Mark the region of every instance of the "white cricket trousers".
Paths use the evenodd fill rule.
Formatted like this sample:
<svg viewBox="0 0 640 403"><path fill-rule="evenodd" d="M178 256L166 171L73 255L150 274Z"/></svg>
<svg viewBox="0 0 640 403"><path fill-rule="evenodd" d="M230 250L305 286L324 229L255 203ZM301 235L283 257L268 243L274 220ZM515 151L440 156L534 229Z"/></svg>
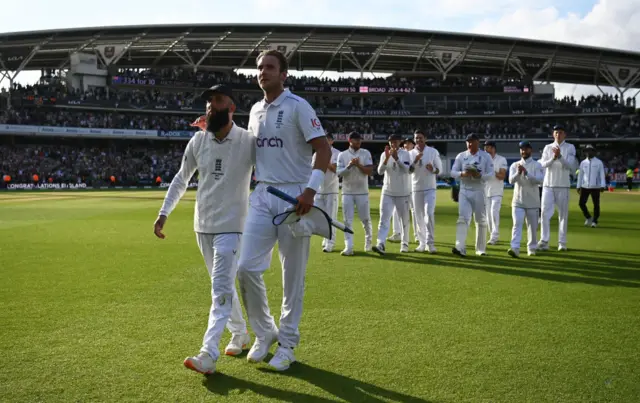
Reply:
<svg viewBox="0 0 640 403"><path fill-rule="evenodd" d="M503 196L494 196L490 197L487 197L486 204L486 213L488 229L490 236L490 240L494 241L498 241L499 236L500 213Z"/></svg>
<svg viewBox="0 0 640 403"><path fill-rule="evenodd" d="M414 222L416 225L416 233L420 243L420 245L427 245L434 246L435 213L436 197L436 189L428 189L428 190L413 192L412 196L414 208Z"/></svg>
<svg viewBox="0 0 640 403"><path fill-rule="evenodd" d="M542 211L541 230L541 241L547 243L549 242L550 236L550 221L554 214L556 207L558 210L559 221L558 242L559 245L566 246L567 239L568 215L569 188L543 187L542 196L542 202L541 207Z"/></svg>
<svg viewBox="0 0 640 403"><path fill-rule="evenodd" d="M315 205L325 211L333 220L337 220L338 204L338 193L332 193L330 194L316 194L314 201ZM333 249L335 242L335 229L333 232L333 239L324 238L322 244L323 248Z"/></svg>
<svg viewBox="0 0 640 403"><path fill-rule="evenodd" d="M370 214L369 195L365 194L352 195L350 194L343 194L342 197L343 222L347 227L352 228L356 208L363 227L365 235L365 244L370 246L372 239L372 226ZM345 249L349 250L353 250L353 234L344 233L345 241Z"/></svg>
<svg viewBox="0 0 640 403"><path fill-rule="evenodd" d="M456 227L456 239L455 248L461 251L466 251L466 240L468 231L471 221L472 215L474 216L476 231L475 251L478 253L485 253L487 241L487 227L485 201L486 199L484 189L473 190L469 189L461 188L459 195L459 216Z"/></svg>
<svg viewBox="0 0 640 403"><path fill-rule="evenodd" d="M412 221L414 235L418 240L418 225L414 206L413 197L409 197L409 205ZM402 230L401 223L401 219L398 213L397 209L394 208L393 216L392 220L393 226L393 235L401 234Z"/></svg>
<svg viewBox="0 0 640 403"><path fill-rule="evenodd" d="M298 345L300 336L299 327L303 309L304 283L309 253L311 231L304 228L302 223L273 225L273 217L291 207L289 203L267 192L266 187L270 185L294 197L300 196L306 184L277 184L259 183L250 196L248 213L243 234L243 247L240 253L238 275L241 293L250 324L257 338L263 340L269 332L278 331L278 340L281 346L292 348ZM267 298L267 292L263 276L264 271L270 266L273 249L277 241L282 271L283 295L279 325L279 332L271 314Z"/></svg>
<svg viewBox="0 0 640 403"><path fill-rule="evenodd" d="M526 217L527 235L527 250L532 252L536 250L537 246L537 232L539 212L539 208L524 209L524 208L512 206L512 215L513 223L511 243L510 245L511 249L519 250L522 238L522 228Z"/></svg>
<svg viewBox="0 0 640 403"><path fill-rule="evenodd" d="M247 329L235 284L237 269L237 253L241 246L241 234L216 234L196 233L197 242L207 267L212 287L212 300L207 329L204 336L201 351L206 352L215 360L220 356L218 347L225 325L232 334L242 334L247 333Z"/></svg>
<svg viewBox="0 0 640 403"><path fill-rule="evenodd" d="M379 244L385 245L390 228L394 207L398 212L402 226L401 235L401 241L402 245L409 245L409 224L410 217L409 196L390 196L383 193L380 200L380 218L379 222L377 240Z"/></svg>

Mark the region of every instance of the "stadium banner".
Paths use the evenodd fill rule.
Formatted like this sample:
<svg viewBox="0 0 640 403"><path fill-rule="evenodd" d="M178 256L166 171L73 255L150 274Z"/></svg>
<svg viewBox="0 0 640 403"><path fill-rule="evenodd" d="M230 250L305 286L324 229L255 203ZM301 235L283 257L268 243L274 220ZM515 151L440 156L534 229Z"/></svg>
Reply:
<svg viewBox="0 0 640 403"><path fill-rule="evenodd" d="M67 189L72 190L83 189L87 189L88 187L86 183L7 183L6 186L6 190L63 190Z"/></svg>
<svg viewBox="0 0 640 403"><path fill-rule="evenodd" d="M190 138L197 132L195 131L168 131L160 130L156 133L158 137L169 138Z"/></svg>
<svg viewBox="0 0 640 403"><path fill-rule="evenodd" d="M90 128L68 127L39 126L23 125L0 124L0 134L13 135L37 135L60 136L89 137L113 137L124 138L147 139L153 139L158 137L158 130L140 130L118 129Z"/></svg>
<svg viewBox="0 0 640 403"><path fill-rule="evenodd" d="M287 87L294 92L349 93L378 94L434 93L438 94L457 93L533 93L533 87L524 85L517 85L486 87L433 87L393 86L338 85L337 85L294 84ZM159 78L137 78L122 76L112 76L111 85L126 85L197 88L203 90L219 83L218 80L190 81ZM261 91L257 83L233 83L234 90L246 90Z"/></svg>
<svg viewBox="0 0 640 403"><path fill-rule="evenodd" d="M623 107L610 106L604 107L559 107L539 109L524 108L520 107L510 108L505 104L503 108L490 110L482 109L468 109L460 108L455 110L438 109L426 110L418 108L411 108L398 110L386 109L375 109L357 110L333 108L316 108L316 113L321 117L359 116L374 117L412 117L416 118L439 117L484 117L493 116L497 117L518 116L573 115L595 115L618 114L622 112ZM201 115L205 109L205 105L201 100L196 100L190 105L170 105L163 103L154 103L142 104L135 102L112 100L85 100L78 98L57 99L40 97L36 99L23 99L23 105L31 103L61 107L83 109L100 109L117 110L125 112L150 111L160 111L175 114L185 113ZM239 110L235 115L247 115L248 112Z"/></svg>

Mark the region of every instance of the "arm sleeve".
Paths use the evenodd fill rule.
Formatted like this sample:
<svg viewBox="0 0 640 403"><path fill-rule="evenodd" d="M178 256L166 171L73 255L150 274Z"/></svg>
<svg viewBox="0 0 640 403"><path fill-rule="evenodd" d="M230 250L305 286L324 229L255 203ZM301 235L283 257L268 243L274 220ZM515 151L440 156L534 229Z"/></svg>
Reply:
<svg viewBox="0 0 640 403"><path fill-rule="evenodd" d="M605 173L604 164L601 163L600 170L600 180L601 186L602 188L606 188L607 184L606 185L606 180Z"/></svg>
<svg viewBox="0 0 640 403"><path fill-rule="evenodd" d="M309 142L315 138L325 136L325 132L315 112L308 102L300 99L296 109L296 122L299 129L302 133L306 142Z"/></svg>
<svg viewBox="0 0 640 403"><path fill-rule="evenodd" d="M552 163L554 161L549 152L550 148L549 146L545 146L541 158L538 162L541 164L542 168L548 168Z"/></svg>
<svg viewBox="0 0 640 403"><path fill-rule="evenodd" d="M346 172L348 168L344 162L344 159L341 152L338 156L337 161L337 165L336 174L340 177L342 177L345 172Z"/></svg>
<svg viewBox="0 0 640 403"><path fill-rule="evenodd" d="M184 153L180 169L179 170L172 180L159 213L161 215L169 216L179 201L185 193L188 185L188 182L196 171L197 167L195 156L193 152L193 143L195 136L188 143Z"/></svg>
<svg viewBox="0 0 640 403"><path fill-rule="evenodd" d="M457 179L461 177L462 169L461 161L460 159L460 155L457 155L455 159L451 171L451 177L455 179Z"/></svg>
<svg viewBox="0 0 640 403"><path fill-rule="evenodd" d="M576 160L576 153L575 148L572 144L568 149L567 155L563 155L558 159L566 169L568 169L573 170L575 166Z"/></svg>
<svg viewBox="0 0 640 403"><path fill-rule="evenodd" d="M536 163L536 167L534 168L534 172L529 173L529 179L532 184L539 184L543 183L544 179L544 170L541 165L540 163Z"/></svg>
<svg viewBox="0 0 640 403"><path fill-rule="evenodd" d="M406 152L399 153L398 158L398 164L400 171L401 171L405 173L409 173L409 169L411 164L411 158L408 152L404 151Z"/></svg>
<svg viewBox="0 0 640 403"><path fill-rule="evenodd" d="M385 154L383 153L380 158L380 161L378 167L378 174L383 176L386 171L386 164L384 164ZM390 158L392 158L391 156Z"/></svg>
<svg viewBox="0 0 640 403"><path fill-rule="evenodd" d="M518 175L517 166L518 162L514 163L510 166L508 176L508 182L513 185L516 181Z"/></svg>
<svg viewBox="0 0 640 403"><path fill-rule="evenodd" d="M437 175L441 174L443 170L443 166L442 161L438 152L436 150L434 161L434 166L437 170Z"/></svg>
<svg viewBox="0 0 640 403"><path fill-rule="evenodd" d="M576 188L578 188L578 189L582 187L583 177L582 164L580 164L577 181Z"/></svg>
<svg viewBox="0 0 640 403"><path fill-rule="evenodd" d="M483 173L481 177L482 181L485 182L495 178L495 171L493 162L489 155L487 153L487 156L483 157L484 163L484 168Z"/></svg>

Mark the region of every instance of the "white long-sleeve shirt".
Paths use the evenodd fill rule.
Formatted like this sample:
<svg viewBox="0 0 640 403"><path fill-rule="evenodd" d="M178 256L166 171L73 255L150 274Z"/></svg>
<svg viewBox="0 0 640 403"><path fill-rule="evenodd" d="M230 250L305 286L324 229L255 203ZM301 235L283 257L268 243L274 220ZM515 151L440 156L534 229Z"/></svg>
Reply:
<svg viewBox="0 0 640 403"><path fill-rule="evenodd" d="M410 156L412 172L411 177L411 190L414 192L436 189L437 176L442 173L443 167L439 153L434 147L425 146L421 159L416 162L416 158L420 151L417 147L409 152ZM434 167L434 172L428 171L427 166L429 163Z"/></svg>
<svg viewBox="0 0 640 403"><path fill-rule="evenodd" d="M161 215L169 216L185 193L189 180L197 170L199 174L199 179L194 212L194 231L211 234L232 233L242 233L248 209L249 189L252 171L255 161L256 138L248 131L235 125L225 139L219 142L211 132L199 131L190 140L185 149L180 169L171 182L160 211Z"/></svg>
<svg viewBox="0 0 640 403"><path fill-rule="evenodd" d="M580 165L577 183L577 188L596 189L606 188L606 183L604 166L601 160L596 157L590 159L588 158L582 161Z"/></svg>
<svg viewBox="0 0 640 403"><path fill-rule="evenodd" d="M571 183L570 176L575 169L576 161L576 153L574 145L565 142L559 145L555 142L551 144L546 145L543 151L542 156L539 162L545 170L545 175L543 185L545 187L569 188ZM560 147L561 158L554 159L553 147Z"/></svg>
<svg viewBox="0 0 640 403"><path fill-rule="evenodd" d="M328 169L327 169L325 174L323 183L321 185L318 190L318 194L339 194L339 179L336 173ZM331 153L330 164L337 164L338 157L340 153L340 151L333 147L331 147ZM314 166L317 153L313 153L312 164Z"/></svg>
<svg viewBox="0 0 640 403"><path fill-rule="evenodd" d="M540 163L531 158L523 159L512 164L509 169L508 178L510 184L514 185L512 201L512 206L527 209L536 209L540 208L540 203L539 184L543 182L544 176L544 171ZM518 166L524 165L527 174L518 172Z"/></svg>
<svg viewBox="0 0 640 403"><path fill-rule="evenodd" d="M494 175L486 181L486 196L489 197L499 196L503 196L504 192L504 179L502 180L498 179L495 174L497 174L501 169L505 169L505 173L508 173L509 166L507 161L505 157L496 154L492 159L494 167Z"/></svg>
<svg viewBox="0 0 640 403"><path fill-rule="evenodd" d="M391 155L385 165L385 153L381 154L378 170L379 175L384 175L382 193L389 196L410 196L410 188L409 184L410 178L410 174L409 170L411 163L409 152L403 149L398 149L397 153L398 161Z"/></svg>
<svg viewBox="0 0 640 403"><path fill-rule="evenodd" d="M366 175L357 167L353 165L349 166L350 161L355 158L358 158L359 162L362 166L372 166L373 162L371 154L368 150L361 148L356 151L351 148L339 153L337 161L337 167L336 172L338 176L342 178L342 195L369 195L369 188L368 175Z"/></svg>
<svg viewBox="0 0 640 403"><path fill-rule="evenodd" d="M484 190L487 180L495 176L493 161L490 154L482 150L479 150L474 154L467 150L458 154L455 159L454 163L451 170L451 177L460 180L461 185L460 186L461 189L477 191L478 190ZM461 177L462 172L471 167L475 167L481 175L479 178L467 177Z"/></svg>

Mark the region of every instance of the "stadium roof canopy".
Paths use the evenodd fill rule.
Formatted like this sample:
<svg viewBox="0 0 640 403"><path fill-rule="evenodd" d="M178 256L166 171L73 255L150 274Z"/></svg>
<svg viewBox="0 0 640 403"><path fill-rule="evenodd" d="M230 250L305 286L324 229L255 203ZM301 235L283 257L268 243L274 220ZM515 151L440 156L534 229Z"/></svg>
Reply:
<svg viewBox="0 0 640 403"><path fill-rule="evenodd" d="M640 53L541 41L458 33L370 27L263 24L194 24L182 25L122 26L67 29L0 34L0 67L4 72L47 68L56 69L69 68L71 53L78 52L97 54L101 64L124 68L182 66L193 68L253 68L258 51L269 47L282 50L288 55L292 69L411 74L498 76L526 76L539 81L611 85L618 87L634 87L640 80Z"/></svg>

